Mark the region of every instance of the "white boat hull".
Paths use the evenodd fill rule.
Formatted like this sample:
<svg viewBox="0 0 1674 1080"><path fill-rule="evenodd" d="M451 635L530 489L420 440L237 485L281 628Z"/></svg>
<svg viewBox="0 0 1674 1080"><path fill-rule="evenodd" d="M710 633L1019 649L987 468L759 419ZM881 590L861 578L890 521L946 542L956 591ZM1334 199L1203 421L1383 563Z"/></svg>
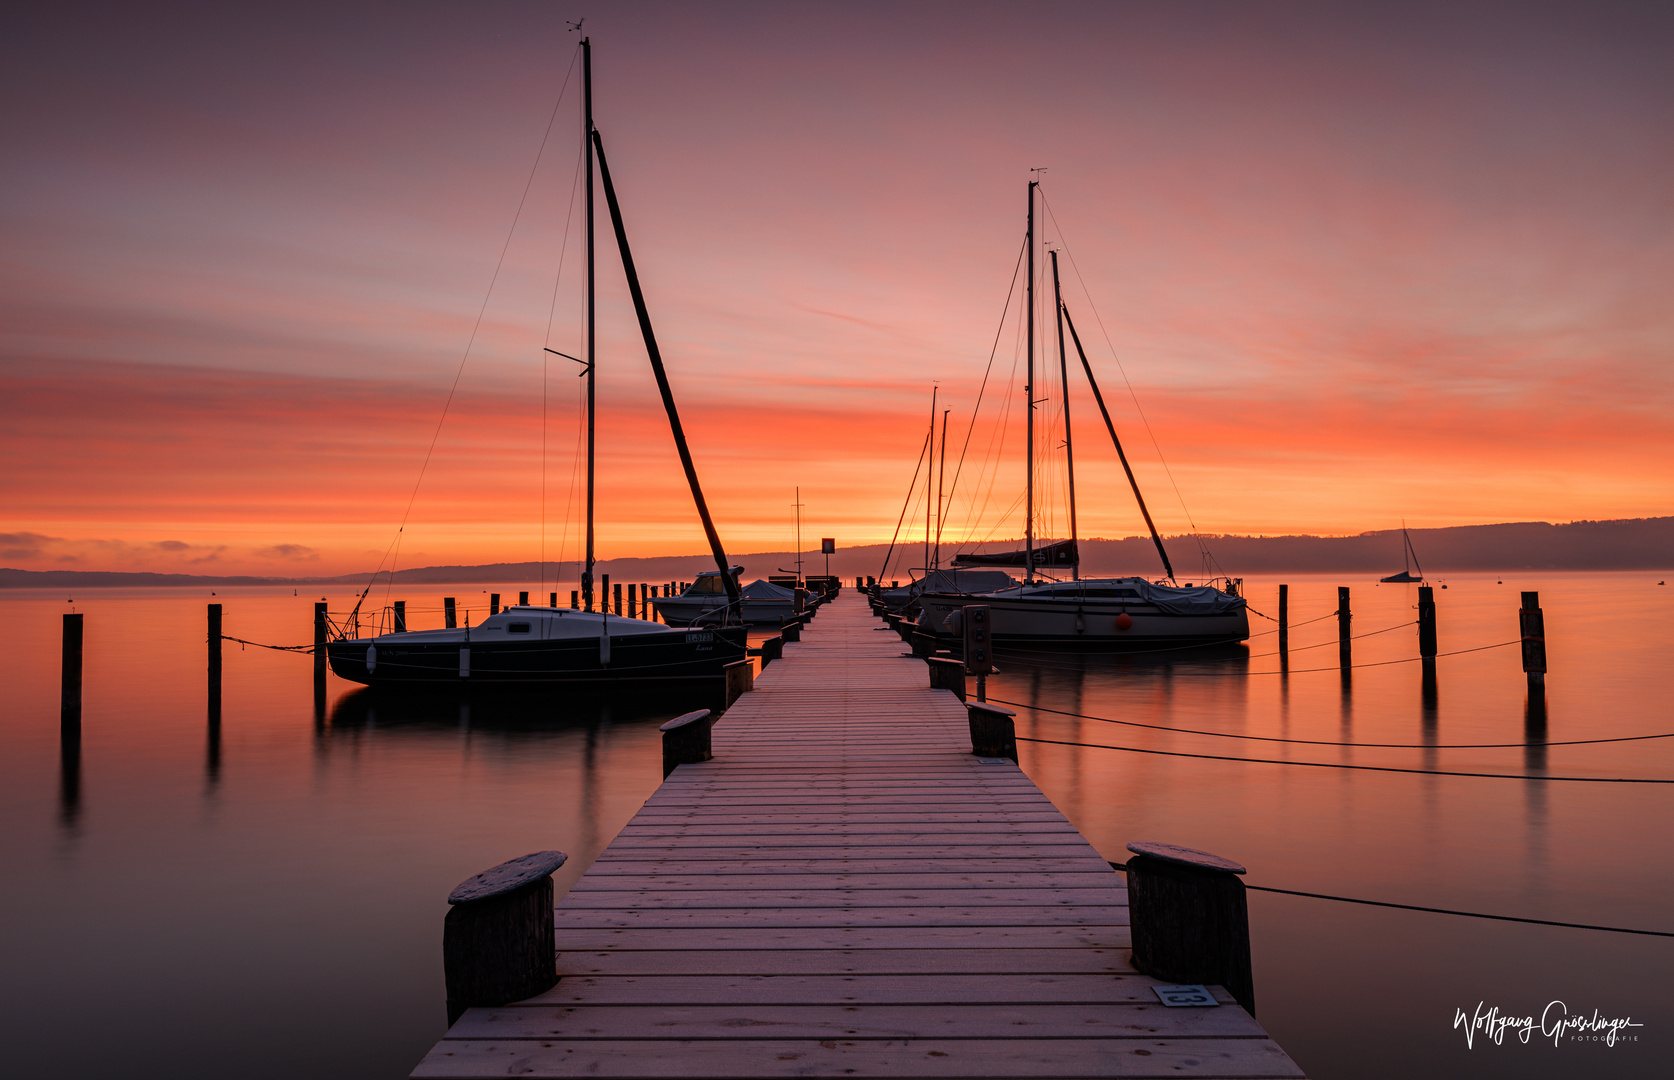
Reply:
<svg viewBox="0 0 1674 1080"><path fill-rule="evenodd" d="M955 637L946 626L947 615L965 606L981 604L989 607L992 639L997 642L1072 643L1119 645L1126 643L1229 643L1249 638L1248 612L1242 607L1219 613L1169 614L1152 605L1114 600L1022 599L984 595L927 594L920 597L920 627L943 638ZM1123 615L1128 620L1125 630L1121 624Z"/></svg>
<svg viewBox="0 0 1674 1080"><path fill-rule="evenodd" d="M728 604L725 595L713 596L680 596L652 599L651 604L668 625L685 626L705 621L705 616L712 614L718 622ZM746 597L741 602L743 621L748 624L777 626L794 615L794 599L753 599Z"/></svg>

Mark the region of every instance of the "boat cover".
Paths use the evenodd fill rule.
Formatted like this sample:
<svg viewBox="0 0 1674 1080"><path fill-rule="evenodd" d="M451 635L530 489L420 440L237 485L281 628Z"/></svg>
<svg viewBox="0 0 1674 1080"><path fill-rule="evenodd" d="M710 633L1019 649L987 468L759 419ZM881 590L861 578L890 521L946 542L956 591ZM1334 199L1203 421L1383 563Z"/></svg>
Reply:
<svg viewBox="0 0 1674 1080"><path fill-rule="evenodd" d="M1144 598L1167 614L1218 614L1239 609L1247 605L1245 598L1232 595L1211 586L1183 587L1162 585L1146 582L1140 582Z"/></svg>
<svg viewBox="0 0 1674 1080"><path fill-rule="evenodd" d="M771 600L794 600L794 590L760 579L758 579L742 587L741 594L744 599Z"/></svg>
<svg viewBox="0 0 1674 1080"><path fill-rule="evenodd" d="M1017 580L1004 572L997 570L952 569L948 570L934 570L918 582L912 584L914 594L928 592L933 593L973 595L997 591L1017 586Z"/></svg>

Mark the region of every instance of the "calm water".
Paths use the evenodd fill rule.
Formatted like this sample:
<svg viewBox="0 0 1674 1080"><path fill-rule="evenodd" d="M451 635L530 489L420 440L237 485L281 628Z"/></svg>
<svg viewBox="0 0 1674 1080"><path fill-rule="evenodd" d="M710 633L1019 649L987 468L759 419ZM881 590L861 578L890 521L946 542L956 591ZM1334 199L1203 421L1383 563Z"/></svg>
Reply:
<svg viewBox="0 0 1674 1080"><path fill-rule="evenodd" d="M62 767L57 716L59 625L65 594L0 592L0 611L17 632L3 662L6 708L0 728L0 853L9 872L0 900L0 1015L6 1016L8 1072L92 1075L402 1077L444 1028L439 939L446 894L460 879L507 857L553 846L573 853L557 884L564 889L635 811L661 778L656 724L694 704L687 695L617 702L561 693L545 701L375 701L334 678L323 714L315 713L309 658L227 645L220 738L205 723L203 604L224 603L227 634L285 644L309 639L314 596L221 588L219 596L164 590L99 590L73 596L86 621L86 687L80 772ZM1674 930L1674 791L1669 787L1370 773L1024 744L1021 763L1101 851L1118 860L1131 839L1165 839L1244 861L1252 884L1550 919ZM1161 654L1112 662L1060 654L1005 659L990 696L1093 716L1242 735L1411 744L1548 741L1673 731L1674 590L1642 574L1453 579L1438 595L1442 652L1514 640L1519 588L1541 590L1552 659L1545 724L1530 716L1515 646L1441 658L1432 695L1414 662L1337 673L1334 619L1293 629L1289 676L1280 676L1274 635L1256 636L1243 656L1192 663ZM1314 1077L1666 1076L1674 1066L1674 940L1453 918L1251 893L1259 1018ZM1157 731L1020 710L1019 733L1044 739L1235 756L1554 776L1674 777L1674 740L1568 747L1371 749L1279 744ZM1538 1016L1555 999L1573 1011L1633 1019L1635 1043L1464 1040L1454 1010L1498 1006L1502 1015ZM1353 582L1356 634L1408 623L1417 593L1410 587ZM1293 625L1332 611L1339 580L1290 576ZM1357 665L1413 656L1415 632L1406 626L1355 642ZM1274 613L1274 582L1250 584L1254 607ZM414 611L412 626L439 624L440 613ZM438 586L412 606L440 607Z"/></svg>

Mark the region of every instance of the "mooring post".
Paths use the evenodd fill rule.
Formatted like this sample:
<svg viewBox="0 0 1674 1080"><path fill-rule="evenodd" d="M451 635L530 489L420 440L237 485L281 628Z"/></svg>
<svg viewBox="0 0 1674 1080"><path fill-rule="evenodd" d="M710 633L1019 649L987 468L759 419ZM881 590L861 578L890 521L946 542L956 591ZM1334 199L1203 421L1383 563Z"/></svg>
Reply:
<svg viewBox="0 0 1674 1080"><path fill-rule="evenodd" d="M519 596L518 606L527 607L529 603L529 591L520 591Z"/></svg>
<svg viewBox="0 0 1674 1080"><path fill-rule="evenodd" d="M761 666L764 670L769 663L783 658L783 649L784 639L782 635L764 639L760 647Z"/></svg>
<svg viewBox="0 0 1674 1080"><path fill-rule="evenodd" d="M1016 762L1018 758L1015 733L1014 712L995 705L978 702L966 702L973 756L994 758L1003 757Z"/></svg>
<svg viewBox="0 0 1674 1080"><path fill-rule="evenodd" d="M444 611L444 624L447 629L457 629L457 614L456 597L443 597Z"/></svg>
<svg viewBox="0 0 1674 1080"><path fill-rule="evenodd" d="M627 604L626 613L628 618L637 618L637 591L635 582L627 584L627 593L626 600Z"/></svg>
<svg viewBox="0 0 1674 1080"><path fill-rule="evenodd" d="M573 589L570 594L570 608L573 610L579 610L579 591Z"/></svg>
<svg viewBox="0 0 1674 1080"><path fill-rule="evenodd" d="M213 708L218 712L222 681L222 604L209 604L207 608L207 662L208 688Z"/></svg>
<svg viewBox="0 0 1674 1080"><path fill-rule="evenodd" d="M328 658L327 645L329 636L327 603L323 601L314 603L313 650L313 675L316 684L323 684L326 675Z"/></svg>
<svg viewBox="0 0 1674 1080"><path fill-rule="evenodd" d="M1134 966L1144 974L1173 983L1222 985L1250 1015L1255 1015L1248 915L1242 865L1214 855L1166 843L1137 842L1126 845L1133 856L1126 864Z"/></svg>
<svg viewBox="0 0 1674 1080"><path fill-rule="evenodd" d="M1281 583L1278 587L1278 648L1281 653L1288 651L1288 584Z"/></svg>
<svg viewBox="0 0 1674 1080"><path fill-rule="evenodd" d="M623 613L623 598L622 587L619 583L614 586L613 601L614 601L613 612L620 617Z"/></svg>
<svg viewBox="0 0 1674 1080"><path fill-rule="evenodd" d="M443 946L448 1018L450 1027L469 1007L498 1006L537 995L557 984L553 873L568 860L562 851L541 851L510 860L464 881L447 897L450 907L444 923Z"/></svg>
<svg viewBox="0 0 1674 1080"><path fill-rule="evenodd" d="M703 709L687 713L661 725L664 780L670 775L678 765L704 762L712 759L711 732L714 722L711 710Z"/></svg>
<svg viewBox="0 0 1674 1080"><path fill-rule="evenodd" d="M800 588L794 588L793 613L800 615L805 611L807 603L808 594L806 589Z"/></svg>
<svg viewBox="0 0 1674 1080"><path fill-rule="evenodd" d="M609 613L609 600L611 589L610 574L601 574L600 609L602 613Z"/></svg>
<svg viewBox="0 0 1674 1080"><path fill-rule="evenodd" d="M1433 659L1437 654L1437 640L1436 607L1431 586L1420 586L1418 590L1418 631L1420 656L1428 660Z"/></svg>
<svg viewBox="0 0 1674 1080"><path fill-rule="evenodd" d="M746 658L724 665L723 669L725 681L723 711L728 708L743 694L753 690L754 665L750 659Z"/></svg>
<svg viewBox="0 0 1674 1080"><path fill-rule="evenodd" d="M1338 598L1337 618L1339 634L1339 658L1341 667L1348 668L1352 666L1350 591L1349 587L1338 587Z"/></svg>
<svg viewBox="0 0 1674 1080"><path fill-rule="evenodd" d="M1522 665L1531 689L1538 686L1543 688L1547 667L1546 645L1543 612L1539 604L1539 591L1524 591L1521 595L1521 608L1519 612L1519 620L1522 639Z"/></svg>
<svg viewBox="0 0 1674 1080"><path fill-rule="evenodd" d="M61 671L61 726L67 734L72 728L79 735L82 701L83 614L79 613L65 613L63 617Z"/></svg>
<svg viewBox="0 0 1674 1080"><path fill-rule="evenodd" d="M498 614L500 607L500 594L493 592L490 596L490 616Z"/></svg>
<svg viewBox="0 0 1674 1080"><path fill-rule="evenodd" d="M802 621L793 618L783 621L781 628L781 639L785 643L799 642L802 626Z"/></svg>
<svg viewBox="0 0 1674 1080"><path fill-rule="evenodd" d="M558 593L554 591L549 594L549 607L555 610L558 606Z"/></svg>
<svg viewBox="0 0 1674 1080"><path fill-rule="evenodd" d="M911 649L911 654L916 658L928 659L934 655L936 644L936 637L932 634L919 630L914 630L908 639Z"/></svg>
<svg viewBox="0 0 1674 1080"><path fill-rule="evenodd" d="M932 656L927 659L930 688L951 690L962 702L967 700L965 664L960 660Z"/></svg>
<svg viewBox="0 0 1674 1080"><path fill-rule="evenodd" d="M406 621L406 601L393 601L393 626L394 632L405 632L407 628Z"/></svg>

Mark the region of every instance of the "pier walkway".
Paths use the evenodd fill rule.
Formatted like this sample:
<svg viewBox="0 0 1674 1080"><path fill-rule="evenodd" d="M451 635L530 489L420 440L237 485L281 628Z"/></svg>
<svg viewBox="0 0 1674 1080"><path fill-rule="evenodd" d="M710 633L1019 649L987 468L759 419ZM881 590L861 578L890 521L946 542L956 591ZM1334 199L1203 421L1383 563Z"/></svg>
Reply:
<svg viewBox="0 0 1674 1080"><path fill-rule="evenodd" d="M512 1006L468 1010L412 1073L425 1078L501 1076L647 1078L844 1077L1298 1077L1301 1071L1246 1012L1217 990L1221 1007L1165 1008L1130 962L1124 882L1015 764L972 757L964 707L949 691L927 689L927 669L850 594L820 611L820 615L715 726L713 761L678 767L556 907L559 983L547 993Z"/></svg>

